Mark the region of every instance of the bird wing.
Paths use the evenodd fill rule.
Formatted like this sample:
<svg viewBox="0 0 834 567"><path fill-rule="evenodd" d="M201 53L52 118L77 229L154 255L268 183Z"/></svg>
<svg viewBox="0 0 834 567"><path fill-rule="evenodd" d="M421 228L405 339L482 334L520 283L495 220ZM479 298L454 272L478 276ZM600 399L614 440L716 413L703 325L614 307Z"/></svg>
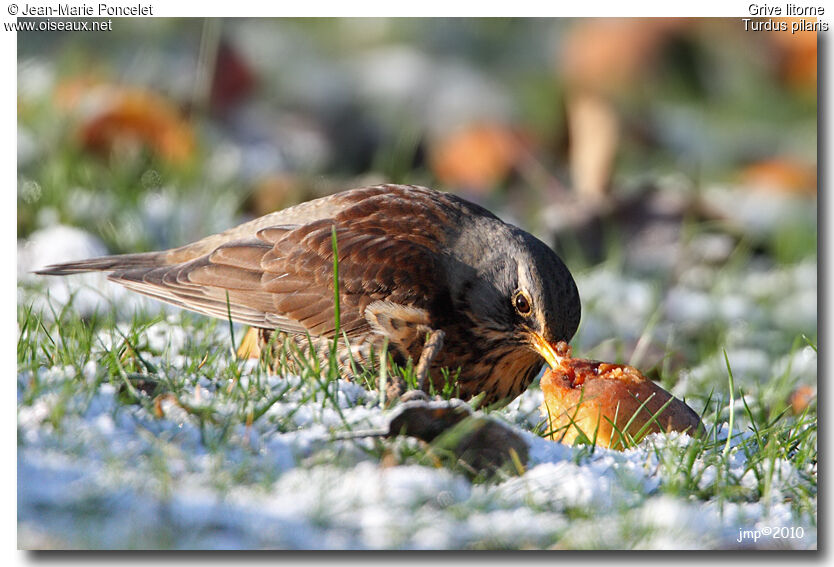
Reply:
<svg viewBox="0 0 834 567"><path fill-rule="evenodd" d="M437 299L443 269L439 260L451 230L459 224L459 210L446 194L414 186L382 185L351 190L279 211L182 247L166 251L106 257L50 266L38 273L60 275L94 270L110 272L109 279L140 293L203 314L260 327L331 337L335 331L332 241L332 229L336 231L339 255L340 327L349 337L370 328L363 312L369 303L379 300L425 309Z"/></svg>
<svg viewBox="0 0 834 567"><path fill-rule="evenodd" d="M206 255L180 264L115 271L108 278L133 290L196 312L265 328L332 337L335 332L332 231L335 227L339 256L340 328L351 337L370 328L364 314L366 306L376 300L423 307L430 303L438 264L434 254L422 243L390 236L362 223L344 223L328 218L297 227L267 227L258 231L255 238L226 243Z"/></svg>
<svg viewBox="0 0 834 567"><path fill-rule="evenodd" d="M224 244L254 237L259 230L272 227L296 227L321 219L331 218L348 208L363 200L393 191L410 191L411 187L392 185L378 185L350 190L299 204L282 210L271 213L187 245L165 252L166 263L179 263L198 258L216 249Z"/></svg>

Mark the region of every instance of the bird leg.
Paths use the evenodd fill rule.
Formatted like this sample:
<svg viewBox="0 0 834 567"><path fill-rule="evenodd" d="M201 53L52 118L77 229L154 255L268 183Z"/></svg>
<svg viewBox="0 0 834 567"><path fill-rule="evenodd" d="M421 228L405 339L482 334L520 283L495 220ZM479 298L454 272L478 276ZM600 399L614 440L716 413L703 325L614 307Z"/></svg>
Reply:
<svg viewBox="0 0 834 567"><path fill-rule="evenodd" d="M261 351L259 339L259 329L255 327L250 327L244 336L237 351L237 357L242 359L259 358L261 355Z"/></svg>
<svg viewBox="0 0 834 567"><path fill-rule="evenodd" d="M419 360L415 370L417 381L417 389L426 393L428 389L427 379L428 377L428 372L433 360L442 348L445 336L445 331L438 329L432 329L429 333L425 343Z"/></svg>
<svg viewBox="0 0 834 567"><path fill-rule="evenodd" d="M405 385L403 381L392 381L386 393L389 399L394 399L398 398L400 402L407 402L417 400L428 401L428 373L434 359L442 348L445 336L445 332L438 329L433 329L428 331L428 335L424 344L421 355L415 368L415 374L417 381L417 388L413 390L403 391Z"/></svg>

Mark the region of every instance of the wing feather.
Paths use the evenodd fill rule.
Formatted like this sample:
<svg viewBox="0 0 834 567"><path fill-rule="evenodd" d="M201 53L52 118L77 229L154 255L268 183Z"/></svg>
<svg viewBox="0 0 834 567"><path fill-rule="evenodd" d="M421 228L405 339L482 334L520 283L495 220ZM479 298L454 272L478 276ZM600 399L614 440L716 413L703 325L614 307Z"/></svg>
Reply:
<svg viewBox="0 0 834 567"><path fill-rule="evenodd" d="M197 312L224 319L231 313L233 320L260 327L327 336L334 334L332 230L336 229L339 257L341 329L351 336L370 329L364 310L373 301L386 301L427 310L442 288L443 275L439 256L459 221L460 205L454 198L427 189L399 186L376 186L349 191L273 213L181 248L144 256L133 255L121 265L118 257L57 266L54 270L95 269L111 271L109 278L139 293Z"/></svg>

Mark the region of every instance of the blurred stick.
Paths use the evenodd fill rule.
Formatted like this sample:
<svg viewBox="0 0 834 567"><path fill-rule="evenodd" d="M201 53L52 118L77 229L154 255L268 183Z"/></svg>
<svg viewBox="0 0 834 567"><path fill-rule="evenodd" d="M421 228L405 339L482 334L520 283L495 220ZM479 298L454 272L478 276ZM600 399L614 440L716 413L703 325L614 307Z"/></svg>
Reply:
<svg viewBox="0 0 834 567"><path fill-rule="evenodd" d="M210 103L212 82L220 43L222 20L218 18L205 18L203 25L197 63L196 74L192 96L192 108L194 112L199 112L204 114L208 111Z"/></svg>
<svg viewBox="0 0 834 567"><path fill-rule="evenodd" d="M572 181L575 189L583 200L595 203L606 201L619 139L619 122L611 103L602 97L585 92L577 92L567 98L567 113L570 143L570 166Z"/></svg>

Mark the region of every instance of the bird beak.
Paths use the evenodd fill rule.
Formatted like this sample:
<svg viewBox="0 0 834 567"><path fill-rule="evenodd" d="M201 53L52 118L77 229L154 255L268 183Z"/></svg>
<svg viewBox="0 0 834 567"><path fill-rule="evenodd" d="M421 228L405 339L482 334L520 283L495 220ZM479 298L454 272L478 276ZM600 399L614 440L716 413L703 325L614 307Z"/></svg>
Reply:
<svg viewBox="0 0 834 567"><path fill-rule="evenodd" d="M553 346L549 343L538 333L532 333L532 346L545 360L548 365L553 369L557 369L564 357L559 356Z"/></svg>

